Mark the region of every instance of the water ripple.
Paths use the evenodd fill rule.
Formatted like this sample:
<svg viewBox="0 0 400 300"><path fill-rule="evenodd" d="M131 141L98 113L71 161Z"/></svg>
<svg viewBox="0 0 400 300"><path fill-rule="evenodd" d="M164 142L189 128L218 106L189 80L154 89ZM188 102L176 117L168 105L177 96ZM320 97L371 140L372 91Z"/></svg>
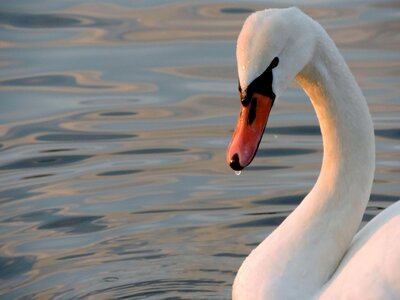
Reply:
<svg viewBox="0 0 400 300"><path fill-rule="evenodd" d="M321 135L320 126L304 125L302 126L296 126L276 127L268 127L265 132L265 134L270 134L295 135L304 135L308 136L308 135L312 136Z"/></svg>
<svg viewBox="0 0 400 300"><path fill-rule="evenodd" d="M244 222L240 222L233 224L228 227L232 228L253 227L265 227L263 228L270 227L274 227L274 228L278 226L284 221L287 216L287 213L284 214L279 216L276 216L277 213L265 213L271 215L267 217Z"/></svg>
<svg viewBox="0 0 400 300"><path fill-rule="evenodd" d="M111 132L74 130L62 128L64 122L75 122L82 122L82 113L70 116L62 117L60 115L59 119L40 122L12 126L7 131L0 139L4 141L16 140L34 135L34 139L38 141L61 142L76 142L80 144L86 142L94 142L112 140L120 140L136 138L137 134ZM62 148L45 150L49 153L59 151L72 151L76 148L64 147ZM4 151L8 147L3 147L0 151Z"/></svg>
<svg viewBox="0 0 400 300"><path fill-rule="evenodd" d="M305 155L317 152L317 150L313 149L292 148L269 148L265 149L259 149L257 152L257 156L262 157L268 157L275 156L273 157L286 156Z"/></svg>
<svg viewBox="0 0 400 300"><path fill-rule="evenodd" d="M53 230L73 234L81 234L94 232L103 230L107 228L105 224L102 216L67 216L58 214L61 209L56 208L52 209L45 209L15 216L4 220L2 223L37 223L41 224L36 228L42 230Z"/></svg>
<svg viewBox="0 0 400 300"><path fill-rule="evenodd" d="M85 160L89 159L92 155L66 155L64 156L45 156L29 158L25 158L17 161L0 166L0 170L6 170L27 169L37 168L50 167L57 167L62 165L71 164Z"/></svg>
<svg viewBox="0 0 400 300"><path fill-rule="evenodd" d="M250 165L250 166L246 168L246 170L259 171L264 171L279 170L292 168L289 166L263 166L257 165L259 166Z"/></svg>
<svg viewBox="0 0 400 300"><path fill-rule="evenodd" d="M68 255L57 258L57 260L70 260L79 259L85 257L91 256L95 254L95 252L90 252L86 253L81 253L72 255Z"/></svg>
<svg viewBox="0 0 400 300"><path fill-rule="evenodd" d="M11 12L10 11L6 12L2 11L4 12L0 12L0 25L4 25L19 28L37 29L50 28L52 29L57 28L63 28L86 27L101 27L113 25L117 24L117 20L109 20L79 16L75 15L55 14L27 14Z"/></svg>
<svg viewBox="0 0 400 300"><path fill-rule="evenodd" d="M109 171L96 174L99 176L117 176L128 175L135 174L143 172L143 170L112 170L114 171Z"/></svg>
<svg viewBox="0 0 400 300"><path fill-rule="evenodd" d="M33 267L37 260L35 256L12 256L14 257L6 256L0 256L0 279L6 280L11 278L31 271ZM0 286L2 285L0 282Z"/></svg>
<svg viewBox="0 0 400 300"><path fill-rule="evenodd" d="M230 14L246 14L246 15L250 14L254 12L254 10L246 8L236 7L224 7L226 8L221 8L220 11L221 13Z"/></svg>
<svg viewBox="0 0 400 300"><path fill-rule="evenodd" d="M195 280L181 279L177 281L176 280L162 279L154 280L141 281L118 285L90 292L80 296L76 299L86 299L93 296L100 297L105 294L114 299L143 299L151 297L162 296L162 299L181 299L183 298L175 296L180 294L185 295L190 295L191 299L197 294L204 295L204 293L212 293L215 287L225 283L222 281L217 281L201 279Z"/></svg>
<svg viewBox="0 0 400 300"><path fill-rule="evenodd" d="M27 180L34 179L42 178L52 176L54 176L54 174L38 174L34 175L22 177L23 180Z"/></svg>
<svg viewBox="0 0 400 300"><path fill-rule="evenodd" d="M72 133L74 132L67 132L63 133L59 132L61 133L47 134L39 135L36 139L40 141L44 141L67 142L86 142L101 141L112 140L129 139L137 137L137 135L129 134L102 133L78 132Z"/></svg>
<svg viewBox="0 0 400 300"><path fill-rule="evenodd" d="M47 230L52 230L61 231L72 234L81 234L94 232L103 230L107 228L107 226L95 221L101 220L103 216L57 216L58 219L44 223L38 227L38 229Z"/></svg>
<svg viewBox="0 0 400 300"><path fill-rule="evenodd" d="M304 198L307 194L294 194L296 195L281 196L267 199L263 200L258 200L254 201L255 204L270 205L298 205Z"/></svg>
<svg viewBox="0 0 400 300"><path fill-rule="evenodd" d="M400 139L400 129L398 128L392 128L390 129L383 129L375 130L375 134L378 136L390 139L396 139L396 140Z"/></svg>
<svg viewBox="0 0 400 300"><path fill-rule="evenodd" d="M181 148L154 148L150 149L144 149L130 150L122 152L117 153L117 154L124 155L139 155L158 154L163 154L176 153L185 152L188 150Z"/></svg>
<svg viewBox="0 0 400 300"><path fill-rule="evenodd" d="M111 111L109 112L104 112L99 114L102 116L113 117L130 116L138 114L136 112L120 111Z"/></svg>
<svg viewBox="0 0 400 300"><path fill-rule="evenodd" d="M44 209L19 215L4 220L5 223L20 222L41 222L50 220L54 218L55 214L59 212L61 210L59 209L54 208L52 209Z"/></svg>
<svg viewBox="0 0 400 300"><path fill-rule="evenodd" d="M138 91L142 90L143 91L154 89L154 86L150 84L129 82L131 83L126 83L121 81L117 82L107 81L102 79L103 74L98 71L79 70L81 71L70 70L72 71L61 73L44 73L40 74L39 72L33 76L24 76L7 78L0 80L0 86L2 90L8 90L10 91L21 90L72 93L80 93L84 94L89 93L119 92ZM52 55L49 59L56 59Z"/></svg>
<svg viewBox="0 0 400 300"><path fill-rule="evenodd" d="M113 87L110 85L97 85L83 84L79 84L76 77L69 75L61 75L56 74L52 75L41 75L26 77L11 79L4 80L0 81L0 86L4 86L25 87L23 86L32 87L77 87L87 89L107 89Z"/></svg>
<svg viewBox="0 0 400 300"><path fill-rule="evenodd" d="M11 202L22 199L27 199L27 198L35 196L40 195L40 192L36 191L35 191L34 187L30 186L31 187L23 187L11 188L0 191L0 204Z"/></svg>
<svg viewBox="0 0 400 300"><path fill-rule="evenodd" d="M373 202L394 202L400 200L400 195L396 196L392 195L376 194L371 194L370 197L370 201Z"/></svg>

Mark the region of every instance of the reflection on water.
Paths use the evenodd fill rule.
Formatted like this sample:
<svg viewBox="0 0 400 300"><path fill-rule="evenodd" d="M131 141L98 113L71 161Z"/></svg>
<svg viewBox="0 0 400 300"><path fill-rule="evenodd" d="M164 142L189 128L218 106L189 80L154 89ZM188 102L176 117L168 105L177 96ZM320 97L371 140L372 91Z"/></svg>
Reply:
<svg viewBox="0 0 400 300"><path fill-rule="evenodd" d="M252 165L237 176L225 165L225 152L239 109L235 60L235 40L244 19L251 12L265 7L265 2L214 1L210 2L153 0L149 1L129 1L119 0L86 2L62 1L4 2L0 12L0 134L0 296L5 299L26 298L94 299L101 298L160 299L229 299L232 281L243 258L297 206L315 182L321 164L322 144L318 123L305 94L293 84L276 104L258 154ZM366 222L388 205L400 198L398 147L400 136L398 103L400 66L398 30L398 3L394 1L359 3L301 1L295 3L321 22L338 44L367 97L375 123L377 147L377 171L370 204L364 218ZM294 5L289 1L281 1L280 6Z"/></svg>

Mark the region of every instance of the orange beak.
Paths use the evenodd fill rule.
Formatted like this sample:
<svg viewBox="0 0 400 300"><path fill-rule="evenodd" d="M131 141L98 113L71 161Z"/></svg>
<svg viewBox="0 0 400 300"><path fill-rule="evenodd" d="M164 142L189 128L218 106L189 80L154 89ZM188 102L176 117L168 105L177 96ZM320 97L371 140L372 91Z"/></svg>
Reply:
<svg viewBox="0 0 400 300"><path fill-rule="evenodd" d="M249 165L255 156L262 138L273 103L273 100L267 96L256 93L254 93L250 103L246 106L242 105L240 114L237 125L228 148L226 158L228 163L233 170L239 171Z"/></svg>

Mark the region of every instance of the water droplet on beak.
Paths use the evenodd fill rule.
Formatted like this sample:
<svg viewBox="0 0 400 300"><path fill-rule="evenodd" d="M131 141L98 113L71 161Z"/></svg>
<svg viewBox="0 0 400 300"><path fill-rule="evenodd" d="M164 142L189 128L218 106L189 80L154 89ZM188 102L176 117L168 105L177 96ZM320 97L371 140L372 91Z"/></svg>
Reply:
<svg viewBox="0 0 400 300"><path fill-rule="evenodd" d="M235 173L238 177L241 173L241 171L235 171Z"/></svg>

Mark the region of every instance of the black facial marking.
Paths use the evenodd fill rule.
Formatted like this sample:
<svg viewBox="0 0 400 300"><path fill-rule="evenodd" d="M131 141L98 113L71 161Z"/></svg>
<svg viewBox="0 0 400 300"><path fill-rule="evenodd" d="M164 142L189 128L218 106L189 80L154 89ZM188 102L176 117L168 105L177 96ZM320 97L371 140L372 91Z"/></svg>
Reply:
<svg viewBox="0 0 400 300"><path fill-rule="evenodd" d="M242 105L246 107L250 104L252 98L254 93L257 93L268 97L274 102L276 96L272 90L273 74L272 69L276 67L279 63L279 58L275 57L267 68L260 76L253 80L244 92L242 90L239 83L239 91Z"/></svg>
<svg viewBox="0 0 400 300"><path fill-rule="evenodd" d="M249 125L252 125L256 117L256 110L257 104L257 100L254 96L251 101L248 121Z"/></svg>

